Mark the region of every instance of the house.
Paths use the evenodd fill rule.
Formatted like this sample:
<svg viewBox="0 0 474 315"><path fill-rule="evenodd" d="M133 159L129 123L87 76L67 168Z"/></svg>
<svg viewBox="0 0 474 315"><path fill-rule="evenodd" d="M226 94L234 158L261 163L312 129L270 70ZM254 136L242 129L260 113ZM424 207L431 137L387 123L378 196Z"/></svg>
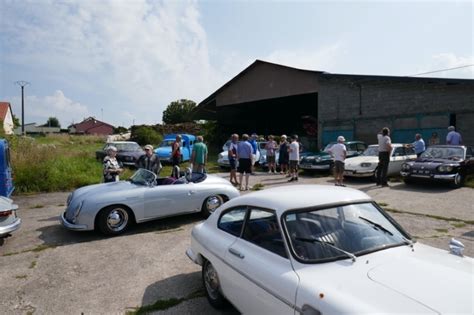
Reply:
<svg viewBox="0 0 474 315"><path fill-rule="evenodd" d="M3 125L3 129L5 134L13 134L14 125L13 121L13 117L10 103L8 102L0 102L0 119Z"/></svg>
<svg viewBox="0 0 474 315"><path fill-rule="evenodd" d="M109 135L113 134L114 126L98 120L93 117L85 118L81 123L73 124L68 127L70 133L78 134L97 135Z"/></svg>

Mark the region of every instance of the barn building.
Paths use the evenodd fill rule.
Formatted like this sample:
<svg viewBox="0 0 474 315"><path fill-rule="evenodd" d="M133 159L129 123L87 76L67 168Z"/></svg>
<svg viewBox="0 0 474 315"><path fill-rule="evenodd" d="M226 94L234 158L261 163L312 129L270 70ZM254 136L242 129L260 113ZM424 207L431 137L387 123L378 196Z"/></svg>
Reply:
<svg viewBox="0 0 474 315"><path fill-rule="evenodd" d="M453 124L462 135L465 143L474 146L474 79L457 79L333 74L325 72L298 69L282 65L257 60L200 103L195 112L195 119L217 120L220 131L226 137L234 132L243 133L273 134L277 135L295 133L301 136L313 147L320 147L336 139L338 135L344 135L347 140L360 140L370 144L376 142L376 134L382 127L387 126L391 129L393 142L413 142L415 133L421 133L427 141L435 131L443 143L449 126Z"/></svg>

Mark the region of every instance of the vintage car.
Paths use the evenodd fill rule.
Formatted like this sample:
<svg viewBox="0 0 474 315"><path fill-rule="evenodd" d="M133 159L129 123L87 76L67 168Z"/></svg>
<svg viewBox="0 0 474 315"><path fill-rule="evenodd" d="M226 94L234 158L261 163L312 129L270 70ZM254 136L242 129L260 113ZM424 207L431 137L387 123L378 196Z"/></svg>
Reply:
<svg viewBox="0 0 474 315"><path fill-rule="evenodd" d="M463 244L452 239L450 252L414 242L409 234L366 194L354 189L324 185L298 185L279 187L252 193L233 199L219 208L205 221L195 226L192 231L191 245L185 253L194 262L202 266L202 281L209 303L215 307L223 307L228 299L242 314L473 314L474 310L472 285L474 262L472 258L462 256Z"/></svg>
<svg viewBox="0 0 474 315"><path fill-rule="evenodd" d="M336 142L330 142L322 151L310 153L306 153L304 157L300 158L300 168L304 170L330 170L333 168L334 162L333 158L328 151ZM347 152L347 158L348 158L360 155L367 147L365 143L360 141L348 141L345 143Z"/></svg>
<svg viewBox="0 0 474 315"><path fill-rule="evenodd" d="M13 204L13 200L3 196L0 196L0 238L3 238L9 236L11 232L15 231L20 227L21 223L21 219L17 216L16 211L19 205Z"/></svg>
<svg viewBox="0 0 474 315"><path fill-rule="evenodd" d="M229 140L224 146L223 144L223 149L227 148L227 149L218 154L217 164L222 168L230 168L230 165L228 157L228 148L230 144ZM257 142L257 147L256 158L254 162L254 164L261 161L261 154L260 150L262 142Z"/></svg>
<svg viewBox="0 0 474 315"><path fill-rule="evenodd" d="M124 165L129 166L134 166L140 157L145 154L144 150L135 142L131 141L115 141L106 143L102 150L96 151L96 159L102 161L107 154L107 149L111 146L117 147L117 155L116 157L118 161Z"/></svg>
<svg viewBox="0 0 474 315"><path fill-rule="evenodd" d="M378 164L378 145L371 145L359 156L350 158L345 161L345 167L344 176L353 177L370 177L374 178L376 175L376 171ZM403 163L416 158L416 155L413 148L403 144L398 143L394 143L390 158L387 176L396 175L400 172Z"/></svg>
<svg viewBox="0 0 474 315"><path fill-rule="evenodd" d="M402 165L402 169L400 173L407 184L415 181L435 181L451 183L455 187L461 187L467 175L474 173L474 162L473 151L471 147L455 145L435 145L427 148L425 152L420 157L413 161L407 162Z"/></svg>
<svg viewBox="0 0 474 315"><path fill-rule="evenodd" d="M172 144L175 142L177 134L166 134L162 142L156 150L155 148L155 154L160 158L161 162L167 163L165 162L171 163L172 159ZM193 146L195 142L196 138L194 135L188 134L180 134L182 138L181 141L181 145L180 149L181 153L181 162L189 161L191 157L192 153Z"/></svg>
<svg viewBox="0 0 474 315"><path fill-rule="evenodd" d="M79 188L70 194L67 200L67 207L60 219L63 225L70 230L84 231L97 229L106 234L114 235L122 233L133 223L139 223L160 218L202 211L204 216L208 216L219 206L230 199L240 196L238 190L231 185L229 181L214 175L208 175L200 173L191 173L189 169L185 175L177 179L173 178L159 178L153 173L144 169L139 169L129 180L116 182L91 185Z"/></svg>

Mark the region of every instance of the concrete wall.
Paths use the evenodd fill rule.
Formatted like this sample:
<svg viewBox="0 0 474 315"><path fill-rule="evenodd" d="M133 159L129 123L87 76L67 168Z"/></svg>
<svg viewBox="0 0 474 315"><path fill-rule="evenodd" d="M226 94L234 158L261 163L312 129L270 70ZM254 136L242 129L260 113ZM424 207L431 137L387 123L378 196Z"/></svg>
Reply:
<svg viewBox="0 0 474 315"><path fill-rule="evenodd" d="M382 127L387 126L401 139L409 138L403 142L411 141L416 132L422 132L426 141L433 131L437 131L443 144L446 130L450 123L450 114L456 114L456 127L461 133L466 144L474 146L474 80L465 80L457 84L453 81L449 81L421 79L404 79L396 80L392 78L388 80L376 79L352 79L345 76L325 78L323 74L320 81L320 87L318 103L318 117L321 135L324 130L347 129L349 124L353 128L355 140L361 140L371 144L376 142L376 134Z"/></svg>

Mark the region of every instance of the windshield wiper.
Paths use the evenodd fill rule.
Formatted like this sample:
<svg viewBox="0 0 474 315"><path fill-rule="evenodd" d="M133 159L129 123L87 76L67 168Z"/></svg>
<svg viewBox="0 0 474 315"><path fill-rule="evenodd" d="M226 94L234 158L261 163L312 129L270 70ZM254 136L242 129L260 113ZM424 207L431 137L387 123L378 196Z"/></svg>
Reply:
<svg viewBox="0 0 474 315"><path fill-rule="evenodd" d="M374 229L378 229L381 230L390 235L393 236L393 233L378 223L372 221L366 218L359 216L358 218L367 222L373 225Z"/></svg>
<svg viewBox="0 0 474 315"><path fill-rule="evenodd" d="M342 253L343 253L350 258L354 262L356 261L356 257L355 255L340 248L336 246L329 242L324 241L314 238L305 238L297 237L294 239L301 241L315 243L320 243L328 246Z"/></svg>

